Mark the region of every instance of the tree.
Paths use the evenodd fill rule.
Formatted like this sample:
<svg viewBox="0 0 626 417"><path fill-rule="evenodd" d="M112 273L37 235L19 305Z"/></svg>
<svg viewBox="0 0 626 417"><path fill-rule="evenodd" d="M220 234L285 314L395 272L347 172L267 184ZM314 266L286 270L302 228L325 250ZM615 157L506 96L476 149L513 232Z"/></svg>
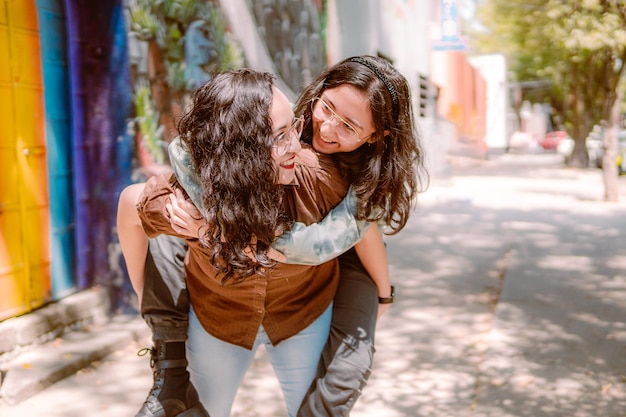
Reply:
<svg viewBox="0 0 626 417"><path fill-rule="evenodd" d="M175 135L173 106L180 107L184 102L184 98L190 91L190 86L185 76L186 61L185 50L186 35L194 27L204 32L204 36L210 43L209 59L204 67L207 73L243 66L243 59L239 46L229 37L218 5L209 0L130 0L129 4L130 30L140 40L148 43L148 80L150 95L137 95L142 101L135 104L140 107L149 107L153 102L155 115L159 118L160 131L167 142Z"/></svg>
<svg viewBox="0 0 626 417"><path fill-rule="evenodd" d="M518 81L549 80L549 86L538 93L544 100L549 101L575 142L574 149L567 164L577 167L587 167L589 162L586 146L586 138L594 125L600 124L607 128L619 124L619 112L613 111L618 103L618 90L626 61L626 3L622 0L479 0L477 15L483 29L471 31L473 45L483 52L506 51L511 69ZM604 175L618 175L615 167L605 166ZM613 190L607 190L606 196L616 194ZM618 146L611 140L606 140L610 146ZM607 185L618 182L604 180Z"/></svg>

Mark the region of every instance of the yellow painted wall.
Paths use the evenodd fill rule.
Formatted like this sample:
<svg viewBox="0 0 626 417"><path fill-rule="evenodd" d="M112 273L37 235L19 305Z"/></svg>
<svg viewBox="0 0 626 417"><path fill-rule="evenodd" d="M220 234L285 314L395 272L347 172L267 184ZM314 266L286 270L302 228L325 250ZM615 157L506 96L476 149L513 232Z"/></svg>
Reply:
<svg viewBox="0 0 626 417"><path fill-rule="evenodd" d="M48 198L44 120L43 87L38 24L35 0L0 0L0 93L0 188L0 320L26 312L44 303L50 296L50 272L48 212Z"/></svg>

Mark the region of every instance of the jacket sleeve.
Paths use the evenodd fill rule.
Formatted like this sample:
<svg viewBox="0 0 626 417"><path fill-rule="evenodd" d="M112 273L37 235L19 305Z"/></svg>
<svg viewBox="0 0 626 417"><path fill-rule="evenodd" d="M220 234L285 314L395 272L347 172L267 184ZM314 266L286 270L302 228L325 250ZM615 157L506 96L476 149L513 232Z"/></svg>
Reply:
<svg viewBox="0 0 626 417"><path fill-rule="evenodd" d="M290 231L282 234L273 244L273 248L284 254L287 258L284 263L292 264L319 265L344 253L360 241L369 227L373 223L363 220L356 220L354 216L356 209L356 198L350 190L345 198L327 214L325 218L318 223L307 225L296 222Z"/></svg>
<svg viewBox="0 0 626 417"><path fill-rule="evenodd" d="M356 197L350 190L346 197L319 222L307 226L303 223L296 222L291 230L281 235L272 246L287 257L284 263L310 265L319 265L342 254L359 242L371 224L370 222L363 220L356 220L354 216L356 209ZM170 159L174 173L179 183L185 190L196 206L203 212L202 193L202 188L191 157L183 142L177 137L170 144L168 148Z"/></svg>
<svg viewBox="0 0 626 417"><path fill-rule="evenodd" d="M204 212L203 205L203 193L199 177L190 154L185 144L181 141L180 137L175 137L168 147L169 156L173 171L179 184L186 192L196 207L202 212Z"/></svg>
<svg viewBox="0 0 626 417"><path fill-rule="evenodd" d="M165 234L183 238L189 238L174 231L170 224L169 215L166 209L166 205L169 199L171 194L175 193L177 186L176 180L172 174L152 176L147 181L143 192L140 197L136 206L144 231L148 237L153 238L160 234Z"/></svg>

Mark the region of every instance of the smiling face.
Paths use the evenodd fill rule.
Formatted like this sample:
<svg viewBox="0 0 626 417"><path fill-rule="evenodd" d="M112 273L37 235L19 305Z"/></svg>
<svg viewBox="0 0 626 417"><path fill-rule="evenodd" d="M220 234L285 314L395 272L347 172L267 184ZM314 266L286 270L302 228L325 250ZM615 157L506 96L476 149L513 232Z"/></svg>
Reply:
<svg viewBox="0 0 626 417"><path fill-rule="evenodd" d="M277 184L290 184L295 178L295 157L301 150L299 134L290 134L294 131L289 131L294 124L294 114L289 101L283 92L273 86L273 99L270 108L270 117L272 121L272 131L274 138L281 139L278 137L284 133L289 143L286 152L275 146L272 149L271 155L276 164L278 173Z"/></svg>
<svg viewBox="0 0 626 417"><path fill-rule="evenodd" d="M325 90L319 100L314 101L312 114L313 134L312 144L314 149L321 153L330 154L342 152L350 152L373 140L373 135L375 131L369 100L367 94L350 85L346 84L335 88ZM359 135L356 140L345 133L353 130Z"/></svg>

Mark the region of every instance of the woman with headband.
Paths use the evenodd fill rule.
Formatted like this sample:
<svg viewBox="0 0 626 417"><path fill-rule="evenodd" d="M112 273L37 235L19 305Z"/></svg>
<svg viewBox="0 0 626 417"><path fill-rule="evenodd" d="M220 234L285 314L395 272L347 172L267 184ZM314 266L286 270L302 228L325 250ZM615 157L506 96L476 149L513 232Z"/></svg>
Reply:
<svg viewBox="0 0 626 417"><path fill-rule="evenodd" d="M413 115L409 85L406 79L384 58L370 56L359 56L346 59L321 74L303 93L297 103L295 113L306 118L301 140L312 145L315 150L331 156L351 185L352 194L356 201L355 218L384 226L386 234L396 234L406 225L416 194L424 189L421 175L424 171L422 150ZM386 254L374 253L365 245L360 245L339 257L341 276L334 302L330 337L322 355L317 379L300 409L298 416L348 416L367 381L372 366L376 320L394 301L394 289L389 283ZM371 226L360 243L365 244L370 234L378 233L378 228Z"/></svg>
<svg viewBox="0 0 626 417"><path fill-rule="evenodd" d="M288 236L283 236L272 246L287 256L287 263L318 263L339 254L341 277L334 301L330 337L322 355L318 375L300 409L297 416L348 416L370 375L374 351L374 336L377 317L387 310L394 299L393 288L389 282L387 260L378 227L368 227L372 222L384 227L387 234L396 234L406 225L414 199L423 188L420 173L424 172L422 151L412 112L409 86L405 78L383 58L369 56L361 56L347 59L326 70L304 91L297 103L295 113L305 119L302 141L311 144L318 153L329 154L351 185L351 195L329 216L333 222L321 230L313 228L314 238L307 235L308 231L297 224ZM201 208L202 196L198 194L197 180L184 150L176 147L176 141L170 149L177 177L193 201ZM162 303L159 309L141 306L144 317L157 316L164 311ZM175 321L179 332L187 329L179 316ZM363 237L355 249L347 249ZM157 262L172 258L158 257Z"/></svg>

